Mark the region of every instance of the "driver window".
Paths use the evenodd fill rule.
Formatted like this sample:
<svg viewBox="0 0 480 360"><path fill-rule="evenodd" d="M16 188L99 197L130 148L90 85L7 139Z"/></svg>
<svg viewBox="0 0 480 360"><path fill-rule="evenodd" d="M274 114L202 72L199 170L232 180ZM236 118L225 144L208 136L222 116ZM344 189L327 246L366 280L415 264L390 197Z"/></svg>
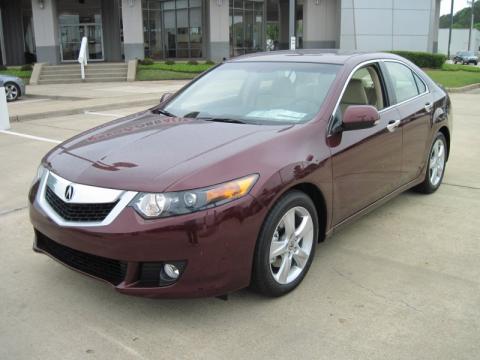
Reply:
<svg viewBox="0 0 480 360"><path fill-rule="evenodd" d="M375 66L371 65L357 70L353 75L346 88L335 115L333 129L341 125L343 114L348 106L353 105L369 105L373 106L378 110L384 109L385 105L385 100L383 94L380 78Z"/></svg>

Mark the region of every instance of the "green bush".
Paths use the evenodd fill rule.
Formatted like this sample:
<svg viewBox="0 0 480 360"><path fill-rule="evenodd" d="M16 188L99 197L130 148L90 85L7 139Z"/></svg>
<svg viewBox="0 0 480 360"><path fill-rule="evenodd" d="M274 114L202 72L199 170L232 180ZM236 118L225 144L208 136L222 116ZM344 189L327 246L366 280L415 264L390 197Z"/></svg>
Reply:
<svg viewBox="0 0 480 360"><path fill-rule="evenodd" d="M4 71L8 70L6 66L1 64L0 65L0 71Z"/></svg>
<svg viewBox="0 0 480 360"><path fill-rule="evenodd" d="M195 60L190 60L186 63L189 65L198 65L198 62Z"/></svg>
<svg viewBox="0 0 480 360"><path fill-rule="evenodd" d="M22 71L32 71L33 69L32 65L30 64L25 64L27 65L23 65L20 69Z"/></svg>
<svg viewBox="0 0 480 360"><path fill-rule="evenodd" d="M436 54L424 52L402 51L391 51L391 53L401 56L409 60L418 66L422 68L441 69L447 58L444 54Z"/></svg>
<svg viewBox="0 0 480 360"><path fill-rule="evenodd" d="M205 63L205 64L210 65L215 65L215 62L209 59L210 60L206 60Z"/></svg>
<svg viewBox="0 0 480 360"><path fill-rule="evenodd" d="M173 60L166 60L165 63L167 65L174 65L175 63L175 61Z"/></svg>
<svg viewBox="0 0 480 360"><path fill-rule="evenodd" d="M154 60L150 58L146 57L148 58L142 59L144 60L139 60L139 63L142 65L152 65L154 64Z"/></svg>

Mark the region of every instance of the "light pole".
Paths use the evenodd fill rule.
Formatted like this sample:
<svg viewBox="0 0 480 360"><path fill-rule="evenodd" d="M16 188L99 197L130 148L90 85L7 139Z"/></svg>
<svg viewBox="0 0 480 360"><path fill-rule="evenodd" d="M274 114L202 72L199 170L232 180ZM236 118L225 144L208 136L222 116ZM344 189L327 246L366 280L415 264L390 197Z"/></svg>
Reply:
<svg viewBox="0 0 480 360"><path fill-rule="evenodd" d="M454 4L454 0L451 0L451 4L450 21L449 33L448 44L448 51L447 58L450 59L450 52L451 42L453 23L453 18Z"/></svg>
<svg viewBox="0 0 480 360"><path fill-rule="evenodd" d="M468 51L472 50L471 49L471 40L474 23L474 10L475 0L471 0L471 21L469 30L468 45Z"/></svg>

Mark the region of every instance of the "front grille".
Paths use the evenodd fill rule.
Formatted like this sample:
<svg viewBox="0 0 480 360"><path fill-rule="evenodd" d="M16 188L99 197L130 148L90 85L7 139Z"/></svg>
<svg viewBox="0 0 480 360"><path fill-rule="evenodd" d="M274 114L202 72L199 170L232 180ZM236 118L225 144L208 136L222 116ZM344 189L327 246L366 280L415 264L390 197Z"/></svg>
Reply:
<svg viewBox="0 0 480 360"><path fill-rule="evenodd" d="M45 198L48 203L58 215L67 221L78 222L100 222L104 220L115 206L118 202L99 204L89 204L67 203L60 198L47 186L46 189Z"/></svg>
<svg viewBox="0 0 480 360"><path fill-rule="evenodd" d="M65 246L57 243L39 232L36 232L37 238L36 244L39 249L49 254L63 263L73 268L101 279L108 281L114 285L118 285L124 280L126 272L127 264L123 262L98 256L85 253Z"/></svg>

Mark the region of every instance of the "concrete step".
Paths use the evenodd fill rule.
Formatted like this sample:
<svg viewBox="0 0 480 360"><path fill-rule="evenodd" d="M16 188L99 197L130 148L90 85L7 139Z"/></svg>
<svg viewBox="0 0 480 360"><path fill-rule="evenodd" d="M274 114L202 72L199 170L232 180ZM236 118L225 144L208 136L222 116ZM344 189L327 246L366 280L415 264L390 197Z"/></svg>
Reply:
<svg viewBox="0 0 480 360"><path fill-rule="evenodd" d="M39 80L39 84L41 85L48 84L62 84L77 83L81 83L85 82L89 83L106 82L123 82L127 81L125 77L118 77L104 78L96 77L98 78L93 78L87 79L83 82L80 78L76 79L63 79L49 80L51 79L45 80Z"/></svg>
<svg viewBox="0 0 480 360"><path fill-rule="evenodd" d="M117 67L128 67L128 65L124 63L90 63L85 67L88 68L101 68L108 67L112 68ZM46 65L42 68L45 69L53 69L58 70L76 68L80 68L80 64L76 63L75 64L53 65Z"/></svg>
<svg viewBox="0 0 480 360"><path fill-rule="evenodd" d="M94 74L99 73L108 72L127 73L128 69L127 68L123 69L117 68L110 68L100 69L96 68L92 69L93 68L87 68L89 69L85 69L85 73L90 73ZM54 70L46 69L42 71L42 75L63 74L72 74L81 73L81 71L79 67L78 69L60 70Z"/></svg>
<svg viewBox="0 0 480 360"><path fill-rule="evenodd" d="M80 72L73 72L71 73L61 73L63 74L54 73L48 74L42 73L39 80L54 79L63 78L67 79L68 78L80 78L81 76ZM106 71L96 73L88 72L84 75L88 78L89 77L127 77L127 72L120 72L112 71L104 70Z"/></svg>
<svg viewBox="0 0 480 360"><path fill-rule="evenodd" d="M128 65L124 63L91 63L85 67L85 80L81 80L81 69L80 64L48 65L43 67L39 79L39 84L62 84L86 82L110 82L127 81Z"/></svg>

